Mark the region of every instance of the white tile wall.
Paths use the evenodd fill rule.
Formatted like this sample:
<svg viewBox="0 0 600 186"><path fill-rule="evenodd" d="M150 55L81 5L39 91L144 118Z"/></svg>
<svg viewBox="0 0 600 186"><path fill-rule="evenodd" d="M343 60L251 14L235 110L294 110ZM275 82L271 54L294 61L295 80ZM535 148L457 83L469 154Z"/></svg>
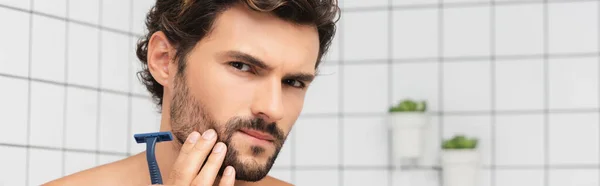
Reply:
<svg viewBox="0 0 600 186"><path fill-rule="evenodd" d="M382 112L387 111L388 100L388 67L386 64L368 65L359 65L348 65L343 67L343 100L343 113L365 113ZM368 100L363 98L368 97Z"/></svg>
<svg viewBox="0 0 600 186"><path fill-rule="evenodd" d="M415 62L413 63L393 63L393 69L391 83L393 85L392 89L392 99L395 100L411 99L418 100L426 100L427 102L428 111L439 111L439 86L439 63L435 62ZM397 104L397 101L389 104ZM414 83L417 81L418 79L418 83Z"/></svg>
<svg viewBox="0 0 600 186"><path fill-rule="evenodd" d="M100 8L100 0L70 0L72 1L68 1L68 13L69 19L70 19L87 23L90 23L94 25L98 25L99 24Z"/></svg>
<svg viewBox="0 0 600 186"><path fill-rule="evenodd" d="M404 6L421 5L428 5L435 4L439 2L439 0L392 0L392 5L395 6Z"/></svg>
<svg viewBox="0 0 600 186"><path fill-rule="evenodd" d="M497 180L496 185L499 186L525 186L540 185L538 186L544 185L544 172L541 170L513 170L507 169L509 170L497 170L495 180Z"/></svg>
<svg viewBox="0 0 600 186"><path fill-rule="evenodd" d="M559 169L554 170L549 170L549 178L550 182L549 186L563 186L567 185L580 186L592 186L599 185L600 183L598 179L598 174L599 174L598 170L584 169L577 169L571 170L569 169L565 170Z"/></svg>
<svg viewBox="0 0 600 186"><path fill-rule="evenodd" d="M308 91L306 94L304 105L302 113L305 114L332 113L336 113L339 112L339 96L340 92L339 81L341 73L338 65L324 65L319 68L319 74L315 80L309 85Z"/></svg>
<svg viewBox="0 0 600 186"><path fill-rule="evenodd" d="M338 119L337 117L332 117L330 118L308 118L300 119L296 123L293 129L297 135L295 137L295 164L298 166L329 166L334 167L339 164L339 156L340 152L339 143L339 132L340 134ZM322 140L326 137L329 140ZM305 153L307 152L313 152L311 153Z"/></svg>
<svg viewBox="0 0 600 186"><path fill-rule="evenodd" d="M389 183L389 171L385 170L346 170L344 171L343 172L343 184L341 185L348 186L354 186L375 185L388 185ZM364 179L367 178L369 179Z"/></svg>
<svg viewBox="0 0 600 186"><path fill-rule="evenodd" d="M339 172L336 170L296 170L295 173L295 185L300 186L311 186L324 185L322 186L329 185L339 185Z"/></svg>
<svg viewBox="0 0 600 186"><path fill-rule="evenodd" d="M511 5L496 6L494 19L495 23L495 55L524 55L539 54L543 53L544 47L543 23L544 8L543 4L529 4L523 5L517 4Z"/></svg>
<svg viewBox="0 0 600 186"><path fill-rule="evenodd" d="M492 0L441 0L444 1L442 2L446 4L463 3L473 3L471 2L482 3L489 2Z"/></svg>
<svg viewBox="0 0 600 186"><path fill-rule="evenodd" d="M437 186L439 183L439 177L437 171L429 170L398 170L393 172L392 185L395 186L403 186L407 185L424 186Z"/></svg>
<svg viewBox="0 0 600 186"><path fill-rule="evenodd" d="M150 9L154 4L155 0L136 0L132 2L132 25L131 23L132 28L131 32L138 34L143 34L147 32L145 24L146 15Z"/></svg>
<svg viewBox="0 0 600 186"><path fill-rule="evenodd" d="M347 166L383 166L388 165L389 150L387 149L388 145L388 133L387 135L388 126L383 117L348 117L343 119L343 129L341 130L343 137L343 156L343 164Z"/></svg>
<svg viewBox="0 0 600 186"><path fill-rule="evenodd" d="M65 160L64 169L64 175L68 175L85 170L86 169L96 166L96 154L84 152L65 152L65 156L64 162Z"/></svg>
<svg viewBox="0 0 600 186"><path fill-rule="evenodd" d="M408 58L430 58L438 56L439 40L438 36L439 24L439 11L435 9L416 9L412 10L394 10L392 19L394 24L392 30L393 34L393 59Z"/></svg>
<svg viewBox="0 0 600 186"><path fill-rule="evenodd" d="M598 1L550 1L546 7L541 0L495 0L496 6L489 6L490 0L379 0L373 1L343 0L341 7L345 9L329 54L325 57L322 72L310 89L301 116L270 175L297 185L404 185L429 186L440 185L438 156L440 138L462 133L480 137L486 167L480 178L482 186L529 186L598 185L599 142L598 116L599 72L598 58L590 54L598 53ZM94 166L117 161L145 149L145 145L134 143L132 134L157 130L160 118L146 91L134 75L141 68L133 49L138 36L144 33L144 17L153 0L86 0L49 2L21 0L0 0L0 20L13 29L0 29L0 35L6 36L0 44L0 85L11 91L0 91L0 114L0 129L12 131L0 138L0 150L8 159L0 159L0 164L11 168L0 170L0 185L38 185L57 177ZM427 100L432 115L431 130L427 131L426 153L415 169L401 171L389 169L389 145L385 113L389 105L408 97ZM63 148L99 150L100 154L60 150ZM534 57L549 52L549 60ZM545 156L550 164L548 172L544 170ZM499 60L487 61L491 54L497 55ZM437 3L445 3L443 9L438 9ZM322 155L313 152L332 150ZM30 20L29 8L35 12ZM76 142L70 138L85 139ZM446 57L438 62L436 57Z"/></svg>
<svg viewBox="0 0 600 186"><path fill-rule="evenodd" d="M490 61L466 61L464 62L449 62L443 63L443 102L444 110L449 111L466 111L487 110L491 110L491 92Z"/></svg>
<svg viewBox="0 0 600 186"><path fill-rule="evenodd" d="M57 150L35 149L29 149L29 163L27 168L28 172L29 179L28 181L29 185L40 185L52 180L62 177L63 163L63 159L62 152Z"/></svg>
<svg viewBox="0 0 600 186"><path fill-rule="evenodd" d="M341 29L344 33L340 35L342 40L343 47L343 51L342 53L344 62L367 61L377 59L384 59L388 58L388 24L388 13L383 11L377 11L373 12L367 12L363 13L359 12L346 12L342 14L343 19L341 19L342 23ZM369 33L369 37L364 36L365 33Z"/></svg>
<svg viewBox="0 0 600 186"><path fill-rule="evenodd" d="M490 7L450 7L443 10L443 55L446 57L471 56L484 56L490 54Z"/></svg>
<svg viewBox="0 0 600 186"><path fill-rule="evenodd" d="M385 7L387 6L389 1L387 0L374 0L370 1L356 0L343 0L341 1L341 7L345 9L348 8L348 9L355 8L360 8L379 7Z"/></svg>
<svg viewBox="0 0 600 186"><path fill-rule="evenodd" d="M35 0L33 4L33 11L60 17L62 18L66 17L67 0L55 0L51 1L45 0Z"/></svg>
<svg viewBox="0 0 600 186"><path fill-rule="evenodd" d="M48 84L37 82L31 82L31 93L30 124L29 144L33 145L59 148L63 147L63 127L65 119L64 117L65 91L65 87L52 84Z"/></svg>
<svg viewBox="0 0 600 186"><path fill-rule="evenodd" d="M70 149L76 149L95 150L97 149L98 103L98 94L96 91L77 88L68 88L67 91L66 114L66 120L64 130L65 134L64 135L64 147Z"/></svg>
<svg viewBox="0 0 600 186"><path fill-rule="evenodd" d="M114 152L127 153L127 141L133 137L129 135L128 130L129 123L128 112L128 97L124 95L120 95L116 94L103 92L100 96L100 111L99 122L98 141L98 150L108 152Z"/></svg>
<svg viewBox="0 0 600 186"><path fill-rule="evenodd" d="M582 108L598 108L598 88L599 84L598 57L590 57L588 58L576 58L554 59L549 60L548 64L549 92L549 107L557 109Z"/></svg>
<svg viewBox="0 0 600 186"><path fill-rule="evenodd" d="M0 35L11 37L3 37L3 42L0 42L0 66L0 73L5 74L9 74L24 77L28 76L29 54L29 24L30 14L10 9L0 8L0 17L9 17L12 19L3 19L5 25L11 25L11 29L0 29ZM23 2L22 0L17 2Z"/></svg>
<svg viewBox="0 0 600 186"><path fill-rule="evenodd" d="M129 70L130 82L130 86L131 92L140 95L144 95L149 97L150 95L146 88L141 82L138 76L138 72L142 70L142 63L137 57L135 52L137 48L137 41L138 41L136 37L130 37L129 42L130 44L127 46L129 47L131 52L129 52Z"/></svg>
<svg viewBox="0 0 600 186"><path fill-rule="evenodd" d="M544 106L544 72L545 64L542 59L523 59L519 60L503 60L495 62L495 109L500 110L542 110Z"/></svg>
<svg viewBox="0 0 600 186"><path fill-rule="evenodd" d="M0 177L0 185L26 185L26 181L27 167L23 165L27 165L27 153L25 148L18 147L4 146L0 146L0 152L4 153L0 159L0 165L2 165L2 168L0 168L0 175L4 175Z"/></svg>
<svg viewBox="0 0 600 186"><path fill-rule="evenodd" d="M128 78L131 76L127 73L129 72L128 65L129 57L128 53L129 51L129 38L125 35L109 31L102 31L101 54L101 61L100 59L101 66L100 73L101 79L101 87L107 89L121 91L125 92L129 91L129 84Z"/></svg>
<svg viewBox="0 0 600 186"><path fill-rule="evenodd" d="M130 23L131 17L131 2L134 1L111 0L101 0L101 25L108 28L117 30L122 31L129 31L131 26L130 27L131 21Z"/></svg>
<svg viewBox="0 0 600 186"><path fill-rule="evenodd" d="M65 76L65 38L66 22L56 19L38 15L33 15L31 50L31 76L34 78L58 82L64 82Z"/></svg>
<svg viewBox="0 0 600 186"><path fill-rule="evenodd" d="M27 126L28 118L27 120L28 108L28 82L25 80L8 78L0 76L0 85L7 87L11 87L11 91L4 91L0 97L0 113L12 113L3 115L0 118L0 131L12 131L0 135L0 143L16 144L23 145L27 144Z"/></svg>
<svg viewBox="0 0 600 186"><path fill-rule="evenodd" d="M495 140L494 142L496 154L496 165L516 166L523 165L541 166L545 163L544 154L544 127L544 116L541 114L528 114L526 115L504 115L496 116L495 127Z"/></svg>
<svg viewBox="0 0 600 186"><path fill-rule="evenodd" d="M599 164L599 145L600 137L598 124L599 122L599 117L597 113L590 114L584 113L579 113L575 114L554 114L549 116L549 163L553 165L558 165Z"/></svg>
<svg viewBox="0 0 600 186"><path fill-rule="evenodd" d="M99 30L93 27L91 27L74 23L68 23L68 51L67 80L69 84L73 84L94 87L98 87L99 49Z"/></svg>
<svg viewBox="0 0 600 186"><path fill-rule="evenodd" d="M9 7L12 7L26 10L30 10L31 8L31 1L15 0L0 0L0 5L5 5Z"/></svg>
<svg viewBox="0 0 600 186"><path fill-rule="evenodd" d="M277 158L273 166L273 167L278 168L288 169L294 165L293 160L293 156L296 154L292 154L295 152L295 138L294 131L292 130L289 135L288 133L287 139L279 153Z"/></svg>
<svg viewBox="0 0 600 186"><path fill-rule="evenodd" d="M590 2L567 3L552 3L548 4L548 21L549 53L573 53L594 52L598 52L598 2L594 1L588 1Z"/></svg>

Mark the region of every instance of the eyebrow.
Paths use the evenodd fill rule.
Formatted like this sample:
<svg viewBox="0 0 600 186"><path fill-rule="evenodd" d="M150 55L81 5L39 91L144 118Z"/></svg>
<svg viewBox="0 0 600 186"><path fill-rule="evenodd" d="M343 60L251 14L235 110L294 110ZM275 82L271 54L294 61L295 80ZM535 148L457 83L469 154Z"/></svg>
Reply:
<svg viewBox="0 0 600 186"><path fill-rule="evenodd" d="M291 74L284 76L284 79L294 79L305 82L309 83L313 81L315 77L315 75L308 73L293 73L295 74Z"/></svg>
<svg viewBox="0 0 600 186"><path fill-rule="evenodd" d="M250 63L253 65L263 69L268 69L266 70L273 69L266 64L266 63L261 60L258 59L253 56L242 52L236 51L228 51L224 54L226 55L233 58Z"/></svg>
<svg viewBox="0 0 600 186"><path fill-rule="evenodd" d="M224 54L235 59L247 62L262 69L263 69L269 70L273 68L269 66L266 63L259 59L249 54L238 51L228 51ZM295 79L301 81L307 82L311 82L315 79L315 75L310 73L307 73L302 72L298 73L294 73L284 76L284 79Z"/></svg>

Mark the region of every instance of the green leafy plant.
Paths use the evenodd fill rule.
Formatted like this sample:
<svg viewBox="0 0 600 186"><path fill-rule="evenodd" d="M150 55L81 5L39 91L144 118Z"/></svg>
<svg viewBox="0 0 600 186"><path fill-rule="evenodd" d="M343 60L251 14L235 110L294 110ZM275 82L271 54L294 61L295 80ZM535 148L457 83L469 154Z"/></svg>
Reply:
<svg viewBox="0 0 600 186"><path fill-rule="evenodd" d="M468 138L463 135L457 135L450 139L448 139L443 141L442 146L443 149L474 149L476 148L478 143L478 139L476 138Z"/></svg>
<svg viewBox="0 0 600 186"><path fill-rule="evenodd" d="M389 107L389 112L425 112L427 108L427 105L425 101L417 101L409 99L406 99L393 106L390 109Z"/></svg>

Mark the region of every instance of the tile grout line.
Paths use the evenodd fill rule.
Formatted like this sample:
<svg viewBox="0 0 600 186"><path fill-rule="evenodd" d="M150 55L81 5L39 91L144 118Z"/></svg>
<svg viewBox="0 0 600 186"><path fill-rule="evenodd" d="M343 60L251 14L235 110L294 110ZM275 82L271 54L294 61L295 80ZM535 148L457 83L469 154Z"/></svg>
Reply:
<svg viewBox="0 0 600 186"><path fill-rule="evenodd" d="M450 111L446 112L434 111L429 112L429 114L438 116L444 114L442 115L459 116L488 116L492 114L492 110L486 111L488 110L478 111L473 110L469 111ZM564 113L562 114L568 113L572 114L577 113L596 113L600 112L600 108L572 108L568 109L549 109L548 113L552 114L555 113L559 114ZM499 115L523 115L542 114L546 111L543 109L537 109L533 110L494 110L496 116ZM380 117L385 116L388 112L364 112L362 113L356 112L352 113L347 113L343 116L350 117ZM339 115L339 113L323 113L321 114L305 114L300 116L306 118L329 117L335 117Z"/></svg>
<svg viewBox="0 0 600 186"><path fill-rule="evenodd" d="M101 81L102 75L101 76L102 71L101 69L102 67L102 40L102 31L99 26L102 25L102 21L103 21L102 17L103 5L103 0L98 0L98 26L96 31L98 35L97 52L97 86L100 90L102 86L102 79ZM100 164L100 157L98 154L100 151L100 138L101 132L100 134L101 110L101 95L102 95L101 91L97 91L97 108L96 115L97 113L96 124L96 149L95 164L98 165Z"/></svg>
<svg viewBox="0 0 600 186"><path fill-rule="evenodd" d="M79 25L86 26L94 28L99 28L103 30L109 31L117 34L121 34L131 36L140 36L136 33L126 32L121 30L112 28L106 27L101 26L100 23L97 24L85 22L86 21L73 20L63 17L53 15L41 12L33 11L33 7L31 10L27 10L20 8L2 4L0 4L0 8L10 9L16 11L25 12L36 15L44 17L63 21L67 22L71 22Z"/></svg>
<svg viewBox="0 0 600 186"><path fill-rule="evenodd" d="M444 49L443 45L444 43L444 7L443 0L438 0L438 18L437 22L438 26L438 82L438 100L439 110L444 111L444 94L443 96L444 90L444 76ZM438 118L438 139L440 142L444 139L443 135L444 131L444 115L442 111ZM440 168L438 172L438 185L442 186L444 182L443 177L443 173L444 175L441 159L442 154L443 156L443 151L438 145L439 151L439 157L438 161L440 165Z"/></svg>
<svg viewBox="0 0 600 186"><path fill-rule="evenodd" d="M96 154L96 153L109 155L113 155L126 156L126 153L118 152L102 151L90 150L86 149L66 148L62 148L46 146L25 145L17 144L4 143L0 143L0 146L10 147L14 147L32 149L36 149L53 151L57 151L62 152L62 151L69 152L76 152L83 153Z"/></svg>
<svg viewBox="0 0 600 186"><path fill-rule="evenodd" d="M480 55L476 56L454 56L446 57L442 56L441 58L444 59L445 63L455 63L474 62L478 62L482 61L487 60L492 56L489 55ZM546 54L539 53L537 54L534 53L530 54L519 54L497 55L494 56L497 61L521 60L528 59L540 59L545 58ZM553 59L564 59L577 58L596 57L600 54L600 50L595 52L560 53L548 54L547 53L547 57ZM430 56L431 57L409 58L392 58L392 62L401 64L416 63L437 63L440 57ZM346 60L346 65L360 65L383 64L387 64L389 59L383 59L380 58L376 59L366 59L350 60ZM325 63L322 65L334 65L340 60L331 60L330 63Z"/></svg>
<svg viewBox="0 0 600 186"><path fill-rule="evenodd" d="M491 103L490 107L491 111L490 123L491 149L491 180L490 186L496 186L496 177L497 175L496 162L496 103L496 57L495 59L496 51L496 26L496 5L495 1L491 1L490 14L490 54L490 83Z"/></svg>
<svg viewBox="0 0 600 186"><path fill-rule="evenodd" d="M444 3L446 6L443 8L463 8L482 7L489 6L492 2L456 2L452 3ZM436 3L422 3L424 4L404 5L398 5L392 6L392 10L407 10L430 9L434 9L438 7ZM374 6L370 7L354 7L344 10L344 12L349 13L353 13L360 12L358 13L369 12L384 11L389 7L381 6ZM496 6L511 6L541 4L542 2L534 0L527 0L521 1L513 0L515 1L496 2ZM599 1L597 0L550 0L549 3L571 3L592 2Z"/></svg>
<svg viewBox="0 0 600 186"><path fill-rule="evenodd" d="M133 86L131 76L128 77L130 78L129 85L130 92L127 96L127 124L126 149L127 155L130 156L131 154L131 145L132 141L131 137L132 133L132 104ZM130 30L133 30L132 25L133 27L133 0L130 0L130 8L131 6L130 15ZM133 63L132 59L130 54L128 58L129 58L128 64L130 71L129 69L130 74L132 72L131 67L131 63ZM136 52L136 48L131 52ZM131 36L130 38L129 36L130 40L131 42Z"/></svg>
<svg viewBox="0 0 600 186"><path fill-rule="evenodd" d="M597 89L599 93L598 96L598 106L600 106L600 66L599 64L597 68L598 72L597 77L598 82ZM598 28L600 31L600 24L598 24L600 21L600 3L598 2L596 2L597 6L597 14L599 14L595 17L599 20L597 20ZM598 40L597 43L597 47L599 47L600 49L600 36L599 38L597 33ZM599 162L600 163L600 149L599 147L598 152L599 156L597 160L597 162ZM600 170L598 173L598 183L600 183ZM598 114L599 120L600 122L600 111ZM600 164L599 164L597 168L598 169L600 169ZM596 59L600 61L600 58ZM599 129L599 135L600 133L600 127ZM600 146L600 141L599 143ZM600 140L600 138L598 139ZM599 63L600 65L600 62Z"/></svg>
<svg viewBox="0 0 600 186"><path fill-rule="evenodd" d="M97 91L115 94L120 95L129 95L131 94L132 97L135 97L147 99L151 99L151 97L147 96L146 95L129 93L118 90L105 89L101 88L95 88L90 86L84 85L73 84L58 82L51 80L47 80L35 78L21 76L2 73L0 73L0 77L7 77L16 79L29 80L33 82L41 83L50 84L58 86L67 86L67 87L83 89L88 90Z"/></svg>
<svg viewBox="0 0 600 186"><path fill-rule="evenodd" d="M30 143L31 133L31 106L32 88L31 75L32 67L31 69L32 59L32 43L33 21L33 12L32 14L34 0L30 0L30 11L28 11L29 15L29 19L28 48L28 74L27 79L28 84L27 113L27 134L26 143L28 147ZM25 185L29 185L29 175L30 177L29 171L31 157L30 159L30 148L26 148L26 154L25 177Z"/></svg>
<svg viewBox="0 0 600 186"><path fill-rule="evenodd" d="M387 45L388 49L387 52L388 52L387 57L388 57L387 62L387 66L388 66L387 70L388 75L387 76L388 80L387 85L387 103L388 107L392 102L393 88L392 90L393 84L393 59L393 28L394 24L393 17L393 13L394 13L392 8L393 0L388 0L387 12L388 24L387 23L388 31ZM388 119L384 119L388 126L387 128L388 140L388 157L387 162L388 160L388 165L395 165L394 160L393 145L393 134L391 131L391 126ZM395 172L395 167L390 171L388 171L388 186L393 186L393 176Z"/></svg>
<svg viewBox="0 0 600 186"><path fill-rule="evenodd" d="M543 38L544 48L544 87L544 120L543 118L544 126L544 172L543 170L544 176L543 185L549 185L549 145L550 141L549 140L549 126L550 128L549 119L549 62L548 58L549 48L549 33L548 0L543 0L543 34L544 40Z"/></svg>
<svg viewBox="0 0 600 186"><path fill-rule="evenodd" d="M344 185L344 155L343 157L344 151L344 113L343 115L344 109L344 90L343 92L344 86L344 64L345 66L344 57L344 37L343 39L344 31L344 21L342 17L341 19L342 12L339 12L340 16L339 26L342 31L338 33L339 35L339 49L338 53L340 61L338 63L338 71L339 69L338 78L338 87L339 91L338 104L338 138L338 169L337 167L338 175L338 185ZM340 8L341 11L344 8ZM343 6L344 5L338 5Z"/></svg>
<svg viewBox="0 0 600 186"><path fill-rule="evenodd" d="M62 148L63 146L61 160L62 165L61 170L61 175L65 177L66 171L66 151L64 150L66 146L66 141L67 133L66 135L68 119L67 112L68 108L68 94L69 92L67 84L68 84L68 67L69 59L68 55L69 45L69 23L68 19L65 19L64 26L65 30L64 39L65 43L64 52L64 57L65 62L64 67L64 80L65 84L63 86L64 90L63 95L63 105L62 140ZM69 5L70 1L66 0L65 17L69 17Z"/></svg>

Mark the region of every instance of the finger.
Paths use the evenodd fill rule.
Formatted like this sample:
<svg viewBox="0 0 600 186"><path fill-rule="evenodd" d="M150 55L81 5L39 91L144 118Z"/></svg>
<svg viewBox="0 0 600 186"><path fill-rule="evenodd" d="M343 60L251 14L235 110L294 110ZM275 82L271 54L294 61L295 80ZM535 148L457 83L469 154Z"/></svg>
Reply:
<svg viewBox="0 0 600 186"><path fill-rule="evenodd" d="M193 131L193 132L189 134L187 138L184 142L180 150L180 152L175 162L176 162L173 166L173 168L169 174L168 179L165 183L170 184L175 183L177 179L181 179L182 175L181 169L184 169L185 163L184 165L182 159L186 159L192 151L199 138L201 137L200 133L196 131Z"/></svg>
<svg viewBox="0 0 600 186"><path fill-rule="evenodd" d="M234 186L235 180L235 170L232 166L228 166L224 171L222 178L221 178L219 186Z"/></svg>
<svg viewBox="0 0 600 186"><path fill-rule="evenodd" d="M198 183L198 185L213 185L214 182L219 171L225 156L227 150L226 145L222 142L218 142L213 149L212 153L209 156L207 161L198 175L194 180L193 183Z"/></svg>
<svg viewBox="0 0 600 186"><path fill-rule="evenodd" d="M216 133L212 128L206 131L194 142L191 140L186 141L186 143L194 143L189 147L185 148L187 149L182 148L178 157L175 162L174 167L171 171L169 175L169 179L172 180L175 185L188 185L194 178L197 175L200 168L207 157L216 141Z"/></svg>

